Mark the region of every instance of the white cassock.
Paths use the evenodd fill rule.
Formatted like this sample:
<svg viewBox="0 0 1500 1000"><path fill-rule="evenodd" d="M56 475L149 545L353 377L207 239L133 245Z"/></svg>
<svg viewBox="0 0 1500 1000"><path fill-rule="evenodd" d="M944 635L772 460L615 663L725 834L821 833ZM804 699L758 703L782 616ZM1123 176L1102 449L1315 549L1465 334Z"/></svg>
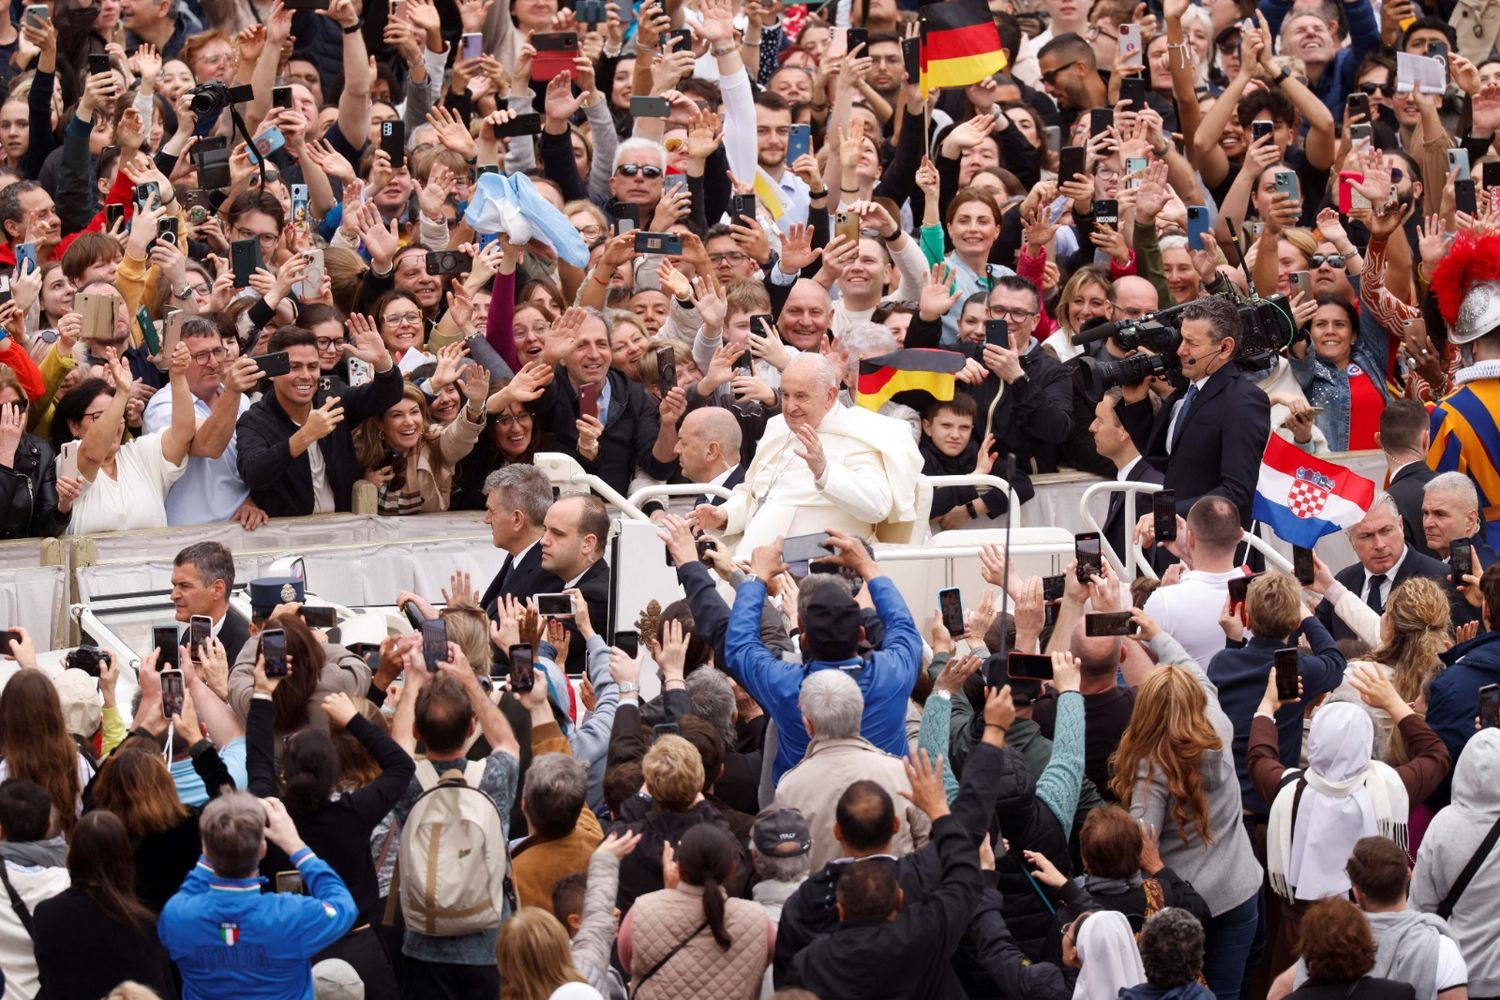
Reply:
<svg viewBox="0 0 1500 1000"><path fill-rule="evenodd" d="M736 551L743 556L774 539L822 532L832 528L858 537L871 537L875 524L916 520L917 512L917 485L923 462L907 423L862 408L836 405L816 428L828 466L822 484L816 482L806 462L796 454L802 445L780 414L769 421L743 482L722 506L728 517L725 535L743 534Z"/></svg>

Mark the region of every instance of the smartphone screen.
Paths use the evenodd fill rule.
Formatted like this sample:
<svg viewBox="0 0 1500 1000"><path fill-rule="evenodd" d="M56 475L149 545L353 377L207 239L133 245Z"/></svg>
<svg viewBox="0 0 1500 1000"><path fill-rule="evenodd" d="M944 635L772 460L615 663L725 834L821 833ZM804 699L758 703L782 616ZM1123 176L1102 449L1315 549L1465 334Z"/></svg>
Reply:
<svg viewBox="0 0 1500 1000"><path fill-rule="evenodd" d="M539 594L535 596L538 614L544 617L572 617L574 613L572 605L572 596L566 593L555 593L551 594Z"/></svg>
<svg viewBox="0 0 1500 1000"><path fill-rule="evenodd" d="M1052 659L1048 655L1011 652L1006 659L1006 669L1011 679L1042 681L1051 681L1053 677Z"/></svg>
<svg viewBox="0 0 1500 1000"><path fill-rule="evenodd" d="M337 625L337 610L330 606L309 606L305 604L299 608L298 614L309 627L324 629L331 629Z"/></svg>
<svg viewBox="0 0 1500 1000"><path fill-rule="evenodd" d="M1126 636L1134 634L1139 628L1132 620L1130 611L1125 612L1093 613L1085 615L1085 634L1089 637Z"/></svg>
<svg viewBox="0 0 1500 1000"><path fill-rule="evenodd" d="M826 545L828 536L824 533L815 533L790 537L784 540L782 550L783 561L788 563L805 562L830 555L831 551Z"/></svg>
<svg viewBox="0 0 1500 1000"><path fill-rule="evenodd" d="M1277 695L1280 700L1285 701L1298 698L1298 650L1295 646L1276 650L1274 657L1274 666Z"/></svg>
<svg viewBox="0 0 1500 1000"><path fill-rule="evenodd" d="M1469 539L1455 539L1449 542L1449 562L1452 572L1453 583L1457 586L1464 584L1463 577L1472 574L1473 570L1471 543Z"/></svg>
<svg viewBox="0 0 1500 1000"><path fill-rule="evenodd" d="M1063 574L1042 577L1043 593L1043 598L1046 602L1061 600L1064 595L1065 587L1065 578Z"/></svg>
<svg viewBox="0 0 1500 1000"><path fill-rule="evenodd" d="M1174 491L1164 489L1153 495L1153 523L1155 540L1159 542L1176 540L1177 530L1177 519Z"/></svg>
<svg viewBox="0 0 1500 1000"><path fill-rule="evenodd" d="M519 694L530 692L535 686L535 675L532 646L528 645L511 645L508 650L510 662L510 682L512 691Z"/></svg>
<svg viewBox="0 0 1500 1000"><path fill-rule="evenodd" d="M1077 561L1076 574L1078 581L1085 584L1091 582L1092 578L1102 573L1102 559L1099 533L1075 534L1075 556Z"/></svg>
<svg viewBox="0 0 1500 1000"><path fill-rule="evenodd" d="M966 631L960 588L946 588L939 592L939 602L944 626L952 637L958 637L964 635Z"/></svg>
<svg viewBox="0 0 1500 1000"><path fill-rule="evenodd" d="M267 677L287 677L286 643L284 631L278 628L265 630L261 634L261 655L264 660L264 670Z"/></svg>
<svg viewBox="0 0 1500 1000"><path fill-rule="evenodd" d="M1481 728L1500 727L1500 685L1490 684L1479 688L1478 695L1479 716Z"/></svg>
<svg viewBox="0 0 1500 1000"><path fill-rule="evenodd" d="M157 670L176 669L179 665L179 639L177 625L170 625L153 627L152 634L153 644L158 651Z"/></svg>
<svg viewBox="0 0 1500 1000"><path fill-rule="evenodd" d="M639 654L639 633L634 630L621 630L615 632L613 645L618 648L629 657L634 658Z"/></svg>
<svg viewBox="0 0 1500 1000"><path fill-rule="evenodd" d="M275 892L286 894L305 894L305 886L300 872L295 870L277 872L275 878Z"/></svg>
<svg viewBox="0 0 1500 1000"><path fill-rule="evenodd" d="M189 632L190 636L189 648L195 655L201 649L208 644L212 634L212 620L209 616L193 615L190 620Z"/></svg>
<svg viewBox="0 0 1500 1000"><path fill-rule="evenodd" d="M1314 583L1314 572L1313 553L1312 549L1299 546L1293 546L1293 553L1294 575L1298 582L1305 586Z"/></svg>
<svg viewBox="0 0 1500 1000"><path fill-rule="evenodd" d="M182 670L175 668L162 670L160 677L162 698L162 710L164 718L170 719L174 716L180 716L184 710L185 694L185 686Z"/></svg>
<svg viewBox="0 0 1500 1000"><path fill-rule="evenodd" d="M423 657L429 673L438 672L438 664L448 659L448 641L446 623L440 618L424 620L421 628Z"/></svg>

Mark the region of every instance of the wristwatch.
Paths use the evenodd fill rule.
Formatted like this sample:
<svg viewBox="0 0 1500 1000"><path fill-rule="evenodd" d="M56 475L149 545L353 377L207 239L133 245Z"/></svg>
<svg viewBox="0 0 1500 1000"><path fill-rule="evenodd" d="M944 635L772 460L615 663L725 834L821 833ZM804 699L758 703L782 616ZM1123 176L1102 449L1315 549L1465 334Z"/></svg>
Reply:
<svg viewBox="0 0 1500 1000"><path fill-rule="evenodd" d="M1273 78L1272 83L1278 86L1293 74L1289 65L1283 65L1279 73Z"/></svg>
<svg viewBox="0 0 1500 1000"><path fill-rule="evenodd" d="M350 26L342 28L343 34L348 35L358 32L362 29L365 23L363 17L360 17Z"/></svg>
<svg viewBox="0 0 1500 1000"><path fill-rule="evenodd" d="M638 683L627 682L618 683L618 693L622 695L634 693L639 693L640 689Z"/></svg>
<svg viewBox="0 0 1500 1000"><path fill-rule="evenodd" d="M965 504L966 510L971 519L977 520L979 516L976 509L974 501L970 501Z"/></svg>

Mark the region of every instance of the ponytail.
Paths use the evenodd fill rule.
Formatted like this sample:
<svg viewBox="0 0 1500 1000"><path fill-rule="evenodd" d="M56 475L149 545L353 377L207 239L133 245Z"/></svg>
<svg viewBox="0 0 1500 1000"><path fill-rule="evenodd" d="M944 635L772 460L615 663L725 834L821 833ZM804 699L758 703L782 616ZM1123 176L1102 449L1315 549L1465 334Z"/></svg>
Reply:
<svg viewBox="0 0 1500 1000"><path fill-rule="evenodd" d="M727 951L733 943L726 926L726 895L722 884L732 876L739 849L732 835L725 829L715 824L703 823L690 828L679 843L676 856L682 879L686 883L702 887L704 919L720 949Z"/></svg>
<svg viewBox="0 0 1500 1000"><path fill-rule="evenodd" d="M716 942L722 950L727 951L733 943L725 925L725 899L717 879L710 874L703 879L703 906L705 919Z"/></svg>

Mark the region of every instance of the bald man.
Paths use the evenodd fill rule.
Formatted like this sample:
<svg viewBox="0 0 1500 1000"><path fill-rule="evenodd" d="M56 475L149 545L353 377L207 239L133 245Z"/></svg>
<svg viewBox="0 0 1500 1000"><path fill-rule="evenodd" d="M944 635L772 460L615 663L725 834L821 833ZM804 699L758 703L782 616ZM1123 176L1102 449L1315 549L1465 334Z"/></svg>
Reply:
<svg viewBox="0 0 1500 1000"><path fill-rule="evenodd" d="M1148 279L1135 275L1125 275L1113 281L1115 321L1138 320L1156 311L1159 307L1159 298L1157 289Z"/></svg>
<svg viewBox="0 0 1500 1000"><path fill-rule="evenodd" d="M716 406L705 406L692 411L685 418L679 431L676 454L683 476L688 482L712 485L732 490L744 480L744 470L739 461L742 443L742 435L738 419L730 410ZM710 494L699 495L694 504L716 505L724 502L723 498Z"/></svg>
<svg viewBox="0 0 1500 1000"><path fill-rule="evenodd" d="M750 466L732 498L721 506L702 504L692 514L698 526L742 537L737 550L742 556L777 538L817 533L833 528L861 538L870 538L877 523L916 521L916 486L923 462L906 424L861 408L838 403L839 376L830 360L821 354L798 354L782 373L782 413L770 420Z"/></svg>

